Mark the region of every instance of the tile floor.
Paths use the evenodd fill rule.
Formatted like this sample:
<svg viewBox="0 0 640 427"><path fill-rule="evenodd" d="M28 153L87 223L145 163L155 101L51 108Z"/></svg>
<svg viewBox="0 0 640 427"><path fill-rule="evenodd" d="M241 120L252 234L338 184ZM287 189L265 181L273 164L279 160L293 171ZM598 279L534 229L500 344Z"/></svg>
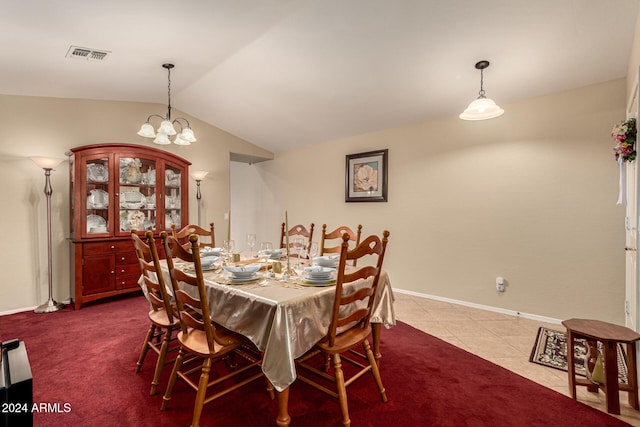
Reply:
<svg viewBox="0 0 640 427"><path fill-rule="evenodd" d="M570 397L567 372L545 367L529 362L529 357L536 338L538 327L543 326L558 330L564 330L562 325L542 322L425 298L395 292L395 308L397 319L425 332L466 350L542 385ZM621 415L614 416L635 426L640 426L640 411L635 410L627 404L627 392L620 392ZM605 399L602 391L596 394L588 392L585 387L577 387L579 401L606 412Z"/></svg>

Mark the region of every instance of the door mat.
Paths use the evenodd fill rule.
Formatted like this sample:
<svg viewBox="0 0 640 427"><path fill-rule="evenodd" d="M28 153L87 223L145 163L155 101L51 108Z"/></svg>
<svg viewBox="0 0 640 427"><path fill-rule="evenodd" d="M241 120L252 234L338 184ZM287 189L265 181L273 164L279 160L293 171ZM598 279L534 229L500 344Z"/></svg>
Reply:
<svg viewBox="0 0 640 427"><path fill-rule="evenodd" d="M567 371L567 342L566 333L550 329L544 327L540 327L529 360L534 363L560 370ZM586 344L584 339L575 339L574 354L576 370L576 374L586 377L585 361L586 353ZM627 368L624 346L618 343L618 377L620 383L627 383ZM599 349L602 343L598 343Z"/></svg>

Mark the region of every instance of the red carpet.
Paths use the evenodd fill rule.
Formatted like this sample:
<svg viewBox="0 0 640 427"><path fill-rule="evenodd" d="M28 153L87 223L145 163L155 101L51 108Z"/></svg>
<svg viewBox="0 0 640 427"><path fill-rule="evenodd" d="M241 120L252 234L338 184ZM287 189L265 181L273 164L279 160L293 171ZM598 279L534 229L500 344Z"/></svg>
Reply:
<svg viewBox="0 0 640 427"><path fill-rule="evenodd" d="M31 312L0 316L0 341L20 338L25 342L34 378L34 402L70 404L71 411L67 413L35 413L35 426L188 426L191 420L194 395L183 383L178 382L168 411L159 411L162 394L148 396L156 358L151 351L141 373L135 374L136 361L147 328L146 301L141 295L88 305L78 312L68 309L55 313L38 315ZM390 402L381 403L372 378L363 378L349 388L350 415L354 426L566 426L622 426L628 424L546 388L400 322L395 328L383 330L381 374ZM206 406L202 418L202 426L275 426L276 408L266 392L264 382L258 381ZM290 411L293 426L341 426L341 416L337 401L297 381L291 388ZM159 389L164 392L169 369L165 370Z"/></svg>

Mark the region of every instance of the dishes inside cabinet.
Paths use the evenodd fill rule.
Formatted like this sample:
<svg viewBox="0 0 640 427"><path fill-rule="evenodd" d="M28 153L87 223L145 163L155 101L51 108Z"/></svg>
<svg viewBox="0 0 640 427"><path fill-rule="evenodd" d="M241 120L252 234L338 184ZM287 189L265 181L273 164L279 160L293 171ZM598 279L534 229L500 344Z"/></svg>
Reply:
<svg viewBox="0 0 640 427"><path fill-rule="evenodd" d="M148 185L155 186L156 184L156 170L154 169L149 169L148 172L146 172L147 181Z"/></svg>
<svg viewBox="0 0 640 427"><path fill-rule="evenodd" d="M179 196L166 196L165 199L165 208L170 209L179 209L181 204Z"/></svg>
<svg viewBox="0 0 640 427"><path fill-rule="evenodd" d="M120 207L127 209L139 209L145 205L146 199L144 195L138 191L124 191L120 193Z"/></svg>
<svg viewBox="0 0 640 427"><path fill-rule="evenodd" d="M86 225L88 233L102 233L107 232L107 221L103 217L96 215L87 215Z"/></svg>
<svg viewBox="0 0 640 427"><path fill-rule="evenodd" d="M108 170L106 166L102 164L92 163L87 165L87 180L91 182L108 182Z"/></svg>
<svg viewBox="0 0 640 427"><path fill-rule="evenodd" d="M90 195L87 199L87 209L104 209L108 208L109 195L106 191L99 189L95 189L90 191Z"/></svg>
<svg viewBox="0 0 640 427"><path fill-rule="evenodd" d="M155 193L150 194L152 195L145 196L146 208L149 209L155 209L156 207L156 197Z"/></svg>
<svg viewBox="0 0 640 427"><path fill-rule="evenodd" d="M177 173L170 169L165 171L165 185L171 187L179 187L180 185L180 174L178 171Z"/></svg>
<svg viewBox="0 0 640 427"><path fill-rule="evenodd" d="M177 226L176 227L180 228L181 223L180 222L180 216L177 212L172 214L166 214L165 217L165 226L168 230L170 228L171 224L175 224Z"/></svg>

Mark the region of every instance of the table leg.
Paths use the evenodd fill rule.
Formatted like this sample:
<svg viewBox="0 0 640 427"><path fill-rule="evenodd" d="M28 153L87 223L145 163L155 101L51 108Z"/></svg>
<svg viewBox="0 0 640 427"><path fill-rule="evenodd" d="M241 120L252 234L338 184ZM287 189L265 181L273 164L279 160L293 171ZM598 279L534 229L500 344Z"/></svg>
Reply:
<svg viewBox="0 0 640 427"><path fill-rule="evenodd" d="M603 341L604 353L605 378L606 400L607 412L614 414L620 414L620 412L618 378L617 355L617 346L615 341Z"/></svg>
<svg viewBox="0 0 640 427"><path fill-rule="evenodd" d="M276 398L277 402L278 414L276 424L281 427L288 427L290 424L290 417L288 413L289 386L281 391L276 391Z"/></svg>
<svg viewBox="0 0 640 427"><path fill-rule="evenodd" d="M627 344L627 364L628 370L627 380L629 385L631 389L628 393L628 402L630 406L637 410L640 409L638 394L637 367L636 345L635 341Z"/></svg>
<svg viewBox="0 0 640 427"><path fill-rule="evenodd" d="M373 346L373 350L374 356L379 368L380 364L381 354L379 349L381 329L381 323L371 323L372 334Z"/></svg>
<svg viewBox="0 0 640 427"><path fill-rule="evenodd" d="M574 336L573 332L569 329L567 329L567 355L569 390L573 399L576 399L576 393L575 370L574 345Z"/></svg>

